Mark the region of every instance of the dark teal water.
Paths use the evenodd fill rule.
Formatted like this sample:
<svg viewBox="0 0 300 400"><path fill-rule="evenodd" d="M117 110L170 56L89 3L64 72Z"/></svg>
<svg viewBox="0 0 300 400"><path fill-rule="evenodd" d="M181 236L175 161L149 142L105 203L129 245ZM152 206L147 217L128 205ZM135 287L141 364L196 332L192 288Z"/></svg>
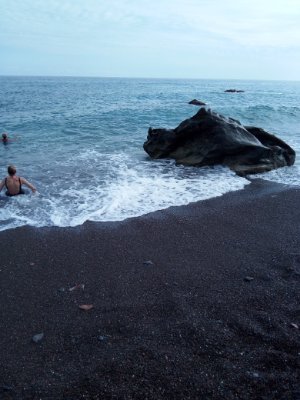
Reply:
<svg viewBox="0 0 300 400"><path fill-rule="evenodd" d="M8 229L27 224L35 226L72 226L81 224L88 219L97 221L120 220L170 206L186 204L190 202L221 195L229 191L239 189L248 183L245 179L237 177L228 169L220 167L203 169L176 167L173 162L149 160L142 147L149 126L174 128L183 120L195 114L198 108L187 103L194 98L205 101L214 111L239 120L244 124L259 126L279 136L299 152L300 148L300 82L193 80L179 80L95 78L0 77L0 132L7 131L15 141L0 148L2 176L6 175L7 165L12 163L18 167L18 174L25 177L37 186L39 194L35 196L21 196L7 200L2 192L0 204L0 229ZM265 179L298 185L300 175L298 159L295 166L281 169L262 175ZM232 88L245 89L244 93L225 93L224 89Z"/></svg>

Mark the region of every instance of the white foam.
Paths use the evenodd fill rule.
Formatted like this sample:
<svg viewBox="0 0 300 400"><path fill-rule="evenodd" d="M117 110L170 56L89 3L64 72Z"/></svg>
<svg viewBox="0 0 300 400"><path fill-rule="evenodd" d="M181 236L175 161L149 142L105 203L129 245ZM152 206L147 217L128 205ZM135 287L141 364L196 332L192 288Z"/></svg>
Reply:
<svg viewBox="0 0 300 400"><path fill-rule="evenodd" d="M254 176L253 174L252 178L259 178L257 177L264 179L274 182L285 184L293 186L300 186L300 167L296 165L293 165L295 166L279 168L275 170L268 172L256 175Z"/></svg>
<svg viewBox="0 0 300 400"><path fill-rule="evenodd" d="M42 226L57 226L64 227L82 225L86 220L99 221L118 221L174 206L184 205L192 202L219 196L227 192L241 189L250 182L224 167L204 168L197 168L177 166L172 161L154 161L140 157L139 162L136 161L137 156L129 156L123 153L107 154L94 150L80 153L60 162L59 168L64 171L64 176L47 176L45 186L41 185L39 195L19 196L1 201L0 216L1 223L0 230L8 229L23 225ZM292 167L281 168L264 174L252 176L292 185L299 185L300 179L300 167L296 165Z"/></svg>
<svg viewBox="0 0 300 400"><path fill-rule="evenodd" d="M77 178L69 181L67 177L53 179L52 183L45 188L44 194L36 196L19 196L6 202L0 213L0 219L4 222L0 230L7 229L22 225L45 226L58 226L62 227L82 225L86 220L99 221L117 221L173 206L184 205L192 202L222 195L229 191L241 189L249 183L246 179L238 177L231 171L224 167L206 168L188 168L175 166L173 162L150 161L141 159L139 163L124 154L107 155L94 152L80 153L80 158L86 163L92 159L93 165L98 165L98 168L86 168L85 173L73 170L73 176ZM66 160L64 168L74 168L73 161L78 164L78 158L73 160Z"/></svg>

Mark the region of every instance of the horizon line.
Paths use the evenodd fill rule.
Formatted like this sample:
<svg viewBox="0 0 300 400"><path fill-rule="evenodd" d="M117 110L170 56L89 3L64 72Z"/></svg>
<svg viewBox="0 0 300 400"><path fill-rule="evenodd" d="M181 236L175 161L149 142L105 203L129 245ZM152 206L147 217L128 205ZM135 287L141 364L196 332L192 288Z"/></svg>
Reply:
<svg viewBox="0 0 300 400"><path fill-rule="evenodd" d="M174 78L166 77L155 77L135 76L137 77L131 76L113 76L79 75L46 75L40 74L36 75L32 75L24 74L26 75L16 74L0 74L0 77L4 77L27 78L77 78L100 79L134 79L157 80L213 80L226 81L224 80L231 81L270 81L293 82L299 82L300 80L292 79L275 79L253 78L201 78L173 77Z"/></svg>

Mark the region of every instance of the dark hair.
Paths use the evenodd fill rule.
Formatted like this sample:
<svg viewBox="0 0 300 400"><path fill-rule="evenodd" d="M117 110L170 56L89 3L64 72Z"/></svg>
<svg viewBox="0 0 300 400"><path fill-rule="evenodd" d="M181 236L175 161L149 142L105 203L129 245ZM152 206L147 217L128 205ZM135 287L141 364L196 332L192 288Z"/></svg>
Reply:
<svg viewBox="0 0 300 400"><path fill-rule="evenodd" d="M9 165L8 168L8 173L11 177L12 176L16 173L16 167L12 165Z"/></svg>
<svg viewBox="0 0 300 400"><path fill-rule="evenodd" d="M4 139L7 138L7 134L5 133L3 133L2 136Z"/></svg>

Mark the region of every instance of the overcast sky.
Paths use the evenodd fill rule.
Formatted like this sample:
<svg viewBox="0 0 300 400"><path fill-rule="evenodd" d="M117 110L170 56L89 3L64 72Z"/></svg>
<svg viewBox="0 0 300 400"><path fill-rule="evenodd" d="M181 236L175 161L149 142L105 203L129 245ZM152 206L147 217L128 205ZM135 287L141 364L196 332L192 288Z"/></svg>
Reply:
<svg viewBox="0 0 300 400"><path fill-rule="evenodd" d="M144 77L246 79L277 79L300 80L300 0L83 0L0 0L0 75L38 75Z"/></svg>

